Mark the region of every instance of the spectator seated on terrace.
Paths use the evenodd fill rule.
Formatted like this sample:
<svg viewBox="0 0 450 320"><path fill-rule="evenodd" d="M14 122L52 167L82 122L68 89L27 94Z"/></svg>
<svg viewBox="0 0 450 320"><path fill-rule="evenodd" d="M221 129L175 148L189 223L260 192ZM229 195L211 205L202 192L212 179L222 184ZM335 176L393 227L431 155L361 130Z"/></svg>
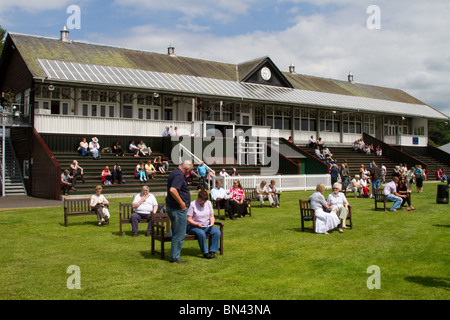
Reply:
<svg viewBox="0 0 450 320"><path fill-rule="evenodd" d="M150 147L146 146L145 142L142 140L141 139L137 146L139 149L139 153L143 155L144 156L151 156L152 149Z"/></svg>
<svg viewBox="0 0 450 320"><path fill-rule="evenodd" d="M317 144L316 146L316 139L315 141L314 136L312 136L309 138L309 142L308 146L311 148L316 148Z"/></svg>
<svg viewBox="0 0 450 320"><path fill-rule="evenodd" d="M134 157L139 157L139 152L140 150L138 146L136 146L135 142L133 139L130 143L128 148L130 153L132 153Z"/></svg>
<svg viewBox="0 0 450 320"><path fill-rule="evenodd" d="M93 137L91 142L89 144L89 151L93 158L96 160L100 158L99 154L100 144L98 143L98 139L97 137Z"/></svg>
<svg viewBox="0 0 450 320"><path fill-rule="evenodd" d="M436 171L435 176L435 178L440 181L443 182L447 182L448 180L444 170L441 168L440 168Z"/></svg>
<svg viewBox="0 0 450 320"><path fill-rule="evenodd" d="M321 160L324 161L325 159L325 158L322 153L321 154L320 148L318 145L315 150L315 156Z"/></svg>

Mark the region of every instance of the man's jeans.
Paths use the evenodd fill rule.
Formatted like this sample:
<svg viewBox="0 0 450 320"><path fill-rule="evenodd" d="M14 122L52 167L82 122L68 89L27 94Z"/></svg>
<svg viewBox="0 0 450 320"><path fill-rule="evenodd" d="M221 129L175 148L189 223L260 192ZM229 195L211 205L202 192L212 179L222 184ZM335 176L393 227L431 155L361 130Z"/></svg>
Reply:
<svg viewBox="0 0 450 320"><path fill-rule="evenodd" d="M374 198L375 196L375 189L379 189L381 185L381 180L379 179L375 179L374 181L373 179L372 186L372 194Z"/></svg>
<svg viewBox="0 0 450 320"><path fill-rule="evenodd" d="M391 202L394 202L393 206L391 207L390 211L396 210L401 206L402 202L402 198L394 195L392 194L390 194L386 196L386 199Z"/></svg>
<svg viewBox="0 0 450 320"><path fill-rule="evenodd" d="M167 213L171 221L172 236L170 257L170 261L174 261L179 258L186 234L187 224L187 209L185 210L177 209L173 209L167 206Z"/></svg>

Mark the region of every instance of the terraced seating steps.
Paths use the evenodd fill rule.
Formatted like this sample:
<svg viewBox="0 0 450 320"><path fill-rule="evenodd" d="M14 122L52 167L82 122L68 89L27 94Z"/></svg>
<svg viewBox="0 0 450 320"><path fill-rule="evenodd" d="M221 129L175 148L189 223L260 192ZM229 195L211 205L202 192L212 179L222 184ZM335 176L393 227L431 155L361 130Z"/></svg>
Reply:
<svg viewBox="0 0 450 320"><path fill-rule="evenodd" d="M157 172L154 179L142 182L135 178L134 173L135 168L140 161L146 162L150 160L152 161L158 156L163 155L159 153L154 153L149 157L135 157L131 154L127 154L123 157L116 157L115 154L107 153L102 153L100 159L95 160L91 157L83 157L76 152L61 152L53 154L61 166L61 170L68 169L73 160L77 160L80 167L83 167L85 183L82 183L80 179L76 181L76 191L70 191L69 195L80 194L93 194L96 185L102 185L101 176L102 171L107 165L111 170L116 163L120 165L122 169L122 174L126 184L115 184L104 186L104 193L137 193L144 184L150 187L151 192L166 192L167 184L167 178L171 171L175 169L177 165L169 160L169 170L164 174ZM222 168L225 168L228 173L231 173L234 166L241 175L250 175L259 174L261 166L237 166L234 164L215 164L210 166L218 175ZM190 187L191 190L196 190L197 184L195 181ZM193 165L195 170L197 165Z"/></svg>

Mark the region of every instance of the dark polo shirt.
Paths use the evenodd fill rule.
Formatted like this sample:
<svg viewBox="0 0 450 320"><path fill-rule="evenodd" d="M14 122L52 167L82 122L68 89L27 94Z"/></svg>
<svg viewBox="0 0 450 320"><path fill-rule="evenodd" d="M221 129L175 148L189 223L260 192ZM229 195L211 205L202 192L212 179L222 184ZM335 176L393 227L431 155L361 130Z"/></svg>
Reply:
<svg viewBox="0 0 450 320"><path fill-rule="evenodd" d="M173 188L177 189L181 199L187 205L185 206L189 208L191 199L190 194L184 173L178 168L174 169L169 175L167 185L166 206L176 210L181 209L178 203L172 196L170 192L170 188L174 187Z"/></svg>

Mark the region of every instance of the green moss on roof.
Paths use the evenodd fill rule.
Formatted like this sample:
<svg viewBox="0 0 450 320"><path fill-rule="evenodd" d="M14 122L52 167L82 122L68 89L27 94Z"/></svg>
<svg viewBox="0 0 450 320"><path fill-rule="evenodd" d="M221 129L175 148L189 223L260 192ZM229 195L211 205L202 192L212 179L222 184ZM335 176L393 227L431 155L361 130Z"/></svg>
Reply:
<svg viewBox="0 0 450 320"><path fill-rule="evenodd" d="M37 59L59 60L89 64L103 65L152 71L212 78L232 81L236 81L237 77L241 80L246 76L263 61L268 57L263 57L236 65L211 61L189 58L122 48L74 41L67 43L56 39L27 35L8 33L34 77L45 77L45 73L37 63ZM360 84L354 84L344 81L316 77L285 72L284 75L295 89L308 90L329 93L380 99L417 104L424 104L420 101L401 90ZM238 74L235 72L238 67Z"/></svg>

